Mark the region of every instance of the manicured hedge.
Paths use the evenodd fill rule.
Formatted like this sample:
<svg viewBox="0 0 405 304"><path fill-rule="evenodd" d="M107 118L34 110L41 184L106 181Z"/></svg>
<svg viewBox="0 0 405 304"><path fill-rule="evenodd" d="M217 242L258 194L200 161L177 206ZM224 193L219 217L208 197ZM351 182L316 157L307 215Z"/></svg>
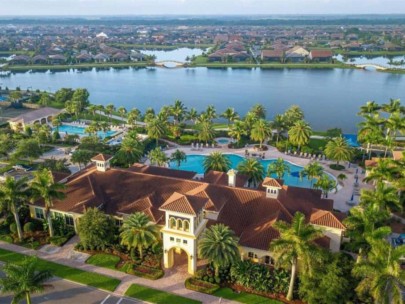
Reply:
<svg viewBox="0 0 405 304"><path fill-rule="evenodd" d="M164 272L162 269L158 269L145 266L141 265L135 265L133 269L128 269L127 273L133 275L153 280L156 280L164 276Z"/></svg>
<svg viewBox="0 0 405 304"><path fill-rule="evenodd" d="M188 289L203 293L212 294L217 291L220 287L219 285L207 282L194 278L188 278L185 282L185 287Z"/></svg>

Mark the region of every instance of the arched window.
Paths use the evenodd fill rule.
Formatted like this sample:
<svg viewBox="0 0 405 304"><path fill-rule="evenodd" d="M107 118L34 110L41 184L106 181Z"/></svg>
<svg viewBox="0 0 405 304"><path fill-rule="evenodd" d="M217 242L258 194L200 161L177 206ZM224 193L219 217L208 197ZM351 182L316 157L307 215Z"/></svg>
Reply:
<svg viewBox="0 0 405 304"><path fill-rule="evenodd" d="M183 230L183 223L181 219L178 219L177 222L177 229L179 230Z"/></svg>
<svg viewBox="0 0 405 304"><path fill-rule="evenodd" d="M174 218L170 218L169 221L169 227L172 229L176 229L176 220Z"/></svg>
<svg viewBox="0 0 405 304"><path fill-rule="evenodd" d="M184 227L184 231L189 232L190 228L190 225L188 220L184 220L183 223Z"/></svg>

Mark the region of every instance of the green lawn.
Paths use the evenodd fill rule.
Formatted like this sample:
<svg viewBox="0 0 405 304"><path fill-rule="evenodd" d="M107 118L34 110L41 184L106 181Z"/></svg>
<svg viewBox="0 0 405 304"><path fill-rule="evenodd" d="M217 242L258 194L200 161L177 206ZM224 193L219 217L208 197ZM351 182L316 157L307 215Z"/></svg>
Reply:
<svg viewBox="0 0 405 304"><path fill-rule="evenodd" d="M86 263L101 267L107 268L111 269L116 270L116 266L120 260L121 259L117 256L109 254L95 254L87 259Z"/></svg>
<svg viewBox="0 0 405 304"><path fill-rule="evenodd" d="M229 288L221 288L213 294L214 296L221 297L226 299L248 304L282 304L282 302L257 295L243 292L239 293L235 293Z"/></svg>
<svg viewBox="0 0 405 304"><path fill-rule="evenodd" d="M307 145L311 148L318 151L319 150L323 150L327 143L328 142L324 139L310 138L310 139Z"/></svg>
<svg viewBox="0 0 405 304"><path fill-rule="evenodd" d="M174 303L179 304L196 304L201 302L169 293L135 284L132 284L128 289L125 294L127 296L146 301L151 303L160 304Z"/></svg>
<svg viewBox="0 0 405 304"><path fill-rule="evenodd" d="M50 270L52 274L58 277L80 283L109 291L114 291L119 284L120 284L120 280L106 276L95 273L88 272L78 269L39 259L38 263L38 267L42 270ZM21 261L25 256L25 255L2 249L0 249L0 261L6 262L17 263Z"/></svg>

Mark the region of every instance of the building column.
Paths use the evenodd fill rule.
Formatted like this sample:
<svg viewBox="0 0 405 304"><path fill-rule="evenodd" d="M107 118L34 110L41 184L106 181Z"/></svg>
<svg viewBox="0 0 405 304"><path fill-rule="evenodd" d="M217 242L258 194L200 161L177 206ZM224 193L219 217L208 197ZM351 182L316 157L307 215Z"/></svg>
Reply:
<svg viewBox="0 0 405 304"><path fill-rule="evenodd" d="M174 262L174 251L173 249L167 250L165 248L164 253L164 267L167 268L171 268L173 266Z"/></svg>

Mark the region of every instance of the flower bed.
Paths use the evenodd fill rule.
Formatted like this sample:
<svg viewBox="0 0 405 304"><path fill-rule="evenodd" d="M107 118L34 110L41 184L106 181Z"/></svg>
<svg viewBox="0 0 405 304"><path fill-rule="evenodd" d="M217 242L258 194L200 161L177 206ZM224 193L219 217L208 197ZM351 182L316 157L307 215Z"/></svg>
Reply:
<svg viewBox="0 0 405 304"><path fill-rule="evenodd" d="M215 284L207 282L194 278L188 278L185 282L185 287L188 289L203 293L212 294L220 288L219 284Z"/></svg>
<svg viewBox="0 0 405 304"><path fill-rule="evenodd" d="M156 280L164 276L164 271L161 269L152 268L147 266L141 265L134 265L133 269L128 269L126 273L134 275L141 277L153 280Z"/></svg>

